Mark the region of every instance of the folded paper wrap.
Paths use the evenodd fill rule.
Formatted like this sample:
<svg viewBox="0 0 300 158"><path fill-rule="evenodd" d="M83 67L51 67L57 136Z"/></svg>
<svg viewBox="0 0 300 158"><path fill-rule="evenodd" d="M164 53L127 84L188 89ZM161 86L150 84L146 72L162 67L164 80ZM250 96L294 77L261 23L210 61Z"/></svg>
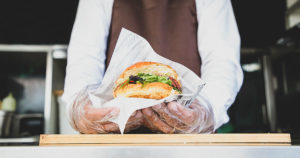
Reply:
<svg viewBox="0 0 300 158"><path fill-rule="evenodd" d="M140 36L130 31L123 28L118 39L114 52L109 65L106 72L101 84L96 90L88 94L91 100L93 105L97 107L117 107L121 110L119 116L109 120L119 125L121 133L123 133L125 128L126 123L128 119L134 111L162 103L171 101L176 100L179 102L188 102L188 100L192 100L193 96L197 93L197 88L202 87L205 83L193 72L191 70L180 64L165 58L157 54L146 40ZM172 67L178 73L182 87L183 92L182 95L176 96L170 96L166 98L159 100L148 99L138 98L122 98L124 97L113 98L113 91L114 83L122 72L128 67L138 62L142 62L143 61L147 61L156 62L168 65Z"/></svg>

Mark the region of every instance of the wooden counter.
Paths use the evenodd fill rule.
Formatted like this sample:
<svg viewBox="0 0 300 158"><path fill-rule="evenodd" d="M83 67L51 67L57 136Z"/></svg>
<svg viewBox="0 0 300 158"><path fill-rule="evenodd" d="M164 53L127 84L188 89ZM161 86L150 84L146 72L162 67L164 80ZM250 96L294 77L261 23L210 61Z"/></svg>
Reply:
<svg viewBox="0 0 300 158"><path fill-rule="evenodd" d="M178 145L182 146L215 145L229 145L264 146L287 146L291 145L291 141L290 134L126 134L122 135L118 134L92 135L87 135L81 134L83 135L40 135L40 146L64 146L83 145L90 146L88 145L99 146L150 146L171 146Z"/></svg>

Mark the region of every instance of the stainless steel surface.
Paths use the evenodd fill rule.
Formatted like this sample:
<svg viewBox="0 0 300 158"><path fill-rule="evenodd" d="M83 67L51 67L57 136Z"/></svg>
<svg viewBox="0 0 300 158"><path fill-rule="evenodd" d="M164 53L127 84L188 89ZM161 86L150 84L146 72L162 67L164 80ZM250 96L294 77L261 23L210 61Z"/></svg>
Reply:
<svg viewBox="0 0 300 158"><path fill-rule="evenodd" d="M0 144L3 143L7 143L5 144L12 143L35 143L39 142L39 137L37 136L38 137L34 137L18 138L0 138Z"/></svg>
<svg viewBox="0 0 300 158"><path fill-rule="evenodd" d="M1 110L0 111L0 137L9 137L11 132L11 127L14 113L13 112L9 112Z"/></svg>
<svg viewBox="0 0 300 158"><path fill-rule="evenodd" d="M64 158L68 157L77 158L119 158L187 158L207 157L212 158L299 158L300 152L300 146L291 146L287 147L281 146L215 146L136 146L94 147L78 146L76 147L4 147L0 148L1 158L23 157L40 158L40 157L47 158L53 158L51 157L60 158Z"/></svg>
<svg viewBox="0 0 300 158"><path fill-rule="evenodd" d="M241 48L241 54L243 55L258 54L264 54L270 50L267 48Z"/></svg>
<svg viewBox="0 0 300 158"><path fill-rule="evenodd" d="M6 51L7 52L41 52L45 53L49 51L53 51L54 53L54 55L53 55L55 59L66 59L66 51L68 47L68 45L25 45L7 44L0 44L0 53L2 50L2 52ZM260 53L262 54L269 51L269 49L267 48L242 48L241 51L242 54L255 54ZM60 52L61 51L63 52Z"/></svg>
<svg viewBox="0 0 300 158"><path fill-rule="evenodd" d="M264 73L265 91L266 99L266 103L267 111L268 121L270 125L271 132L276 132L276 124L277 120L276 115L275 94L273 85L272 70L271 64L271 60L269 55L263 55L263 59L262 61L264 69L263 68Z"/></svg>
<svg viewBox="0 0 300 158"><path fill-rule="evenodd" d="M286 68L286 64L285 60L282 64L282 75L283 89L285 95L288 95L288 86L287 77Z"/></svg>
<svg viewBox="0 0 300 158"><path fill-rule="evenodd" d="M52 106L54 101L52 92L53 74L53 56L52 51L49 51L47 55L46 75L46 81L45 98L44 117L45 125L44 130L45 134L52 134L57 133L57 124L55 114L56 113L55 108L56 107Z"/></svg>
<svg viewBox="0 0 300 158"><path fill-rule="evenodd" d="M55 49L53 52L53 58L56 59L66 59L67 58L67 54L66 49Z"/></svg>
<svg viewBox="0 0 300 158"><path fill-rule="evenodd" d="M32 52L30 53L35 52L46 53L50 51L52 51L58 49L66 49L67 47L67 45L27 45L9 44L0 44L0 52Z"/></svg>

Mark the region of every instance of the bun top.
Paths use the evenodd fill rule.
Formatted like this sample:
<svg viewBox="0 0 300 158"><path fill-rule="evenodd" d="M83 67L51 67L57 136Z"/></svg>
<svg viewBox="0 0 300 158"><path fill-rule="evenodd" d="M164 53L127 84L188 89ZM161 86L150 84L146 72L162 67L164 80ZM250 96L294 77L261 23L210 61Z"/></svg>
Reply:
<svg viewBox="0 0 300 158"><path fill-rule="evenodd" d="M175 70L169 66L164 64L153 62L139 62L129 67L120 75L115 84L118 85L122 83L128 79L130 75L134 76L138 74L139 73L143 73L152 75L165 76L175 78L173 79L178 80L178 76Z"/></svg>

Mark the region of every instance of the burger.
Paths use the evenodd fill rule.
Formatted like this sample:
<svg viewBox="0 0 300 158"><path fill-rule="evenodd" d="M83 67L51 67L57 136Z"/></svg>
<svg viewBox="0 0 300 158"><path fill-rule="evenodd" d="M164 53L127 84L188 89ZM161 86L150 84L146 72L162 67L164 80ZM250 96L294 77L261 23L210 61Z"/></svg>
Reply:
<svg viewBox="0 0 300 158"><path fill-rule="evenodd" d="M115 82L115 86L113 92L113 97L133 97L138 98L157 99L161 99L169 96L175 94L181 94L182 92L181 85L179 81L178 75L174 69L167 65L159 63L153 62L138 62L131 66L126 69L119 77Z"/></svg>

